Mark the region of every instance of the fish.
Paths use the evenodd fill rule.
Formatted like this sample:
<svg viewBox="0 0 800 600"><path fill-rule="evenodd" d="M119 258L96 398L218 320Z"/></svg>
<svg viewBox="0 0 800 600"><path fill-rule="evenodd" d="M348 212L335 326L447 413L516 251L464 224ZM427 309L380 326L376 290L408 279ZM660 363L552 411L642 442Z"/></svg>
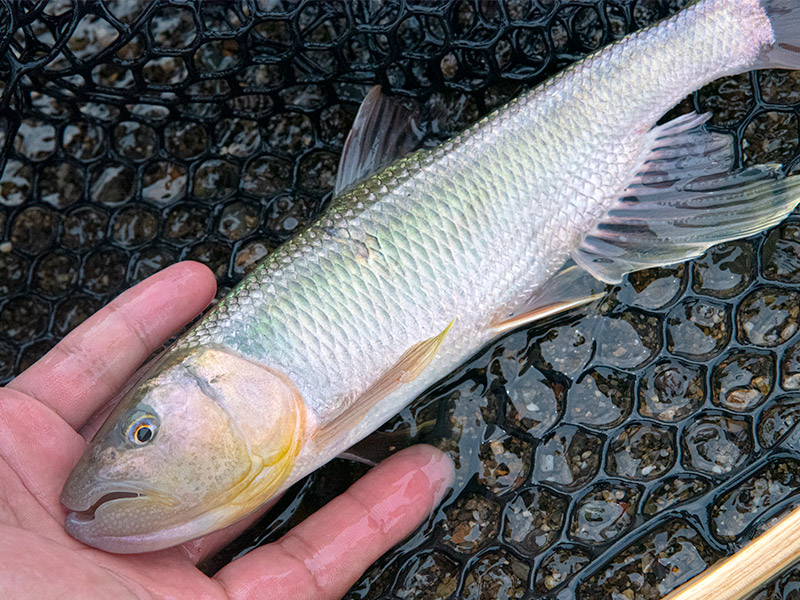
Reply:
<svg viewBox="0 0 800 600"><path fill-rule="evenodd" d="M61 495L68 534L87 544L113 553L138 553L170 547L237 522L305 476L354 445L489 342L508 331L593 301L630 272L690 260L718 243L752 235L780 223L800 202L800 179L771 164L736 169L733 139L707 129L708 115L690 113L660 124L661 117L689 93L720 77L763 68L800 68L800 0L699 0L672 17L599 50L434 148L420 147L416 111L376 87L366 95L345 145L333 200L317 220L267 257L200 321L143 370L97 432L66 481Z"/></svg>

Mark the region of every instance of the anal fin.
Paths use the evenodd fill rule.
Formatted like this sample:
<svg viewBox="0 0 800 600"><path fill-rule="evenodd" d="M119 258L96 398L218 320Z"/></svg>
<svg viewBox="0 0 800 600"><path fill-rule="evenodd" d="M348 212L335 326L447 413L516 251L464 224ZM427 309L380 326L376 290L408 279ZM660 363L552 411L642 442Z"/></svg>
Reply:
<svg viewBox="0 0 800 600"><path fill-rule="evenodd" d="M443 331L436 335L416 344L403 353L393 366L383 373L360 395L356 399L349 403L336 415L316 431L313 437L315 443L325 446L338 438L357 425L366 415L373 408L382 400L405 384L415 380L433 360L455 321L451 321Z"/></svg>
<svg viewBox="0 0 800 600"><path fill-rule="evenodd" d="M607 283L617 283L628 273L648 268L678 263L700 256L710 247L719 243L753 235L777 224L789 214L800 200L800 177L785 177L776 165L762 165L731 172L733 157L733 139L706 130L703 126L707 116L685 115L651 131L651 148L636 176L602 220L587 234L572 255L574 261L598 279Z"/></svg>
<svg viewBox="0 0 800 600"><path fill-rule="evenodd" d="M589 303L603 297L605 293L605 285L570 260L566 265L535 292L525 304L510 314L504 314L493 320L490 327L492 333L498 335Z"/></svg>

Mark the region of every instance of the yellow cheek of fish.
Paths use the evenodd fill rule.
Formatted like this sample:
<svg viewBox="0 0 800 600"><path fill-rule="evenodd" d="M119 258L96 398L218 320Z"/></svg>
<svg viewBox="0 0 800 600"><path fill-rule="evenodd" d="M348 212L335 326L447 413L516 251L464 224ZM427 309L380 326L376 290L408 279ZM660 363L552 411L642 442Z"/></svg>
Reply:
<svg viewBox="0 0 800 600"><path fill-rule="evenodd" d="M231 422L247 445L253 467L241 482L245 486L233 488L229 503L239 517L254 510L278 492L292 471L297 457L307 436L306 427L306 406L297 388L284 373L249 360L222 348L208 347L199 351L184 364L203 385L207 394L211 397L228 413Z"/></svg>

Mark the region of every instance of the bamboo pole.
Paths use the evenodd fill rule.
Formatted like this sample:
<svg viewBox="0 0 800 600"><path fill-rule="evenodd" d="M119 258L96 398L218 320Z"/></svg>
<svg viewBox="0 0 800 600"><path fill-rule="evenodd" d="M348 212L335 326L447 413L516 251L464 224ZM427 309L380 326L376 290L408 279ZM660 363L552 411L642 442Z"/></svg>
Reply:
<svg viewBox="0 0 800 600"><path fill-rule="evenodd" d="M770 580L800 559L800 507L794 509L765 532L750 542L733 555L717 563L668 595L662 600L743 600Z"/></svg>

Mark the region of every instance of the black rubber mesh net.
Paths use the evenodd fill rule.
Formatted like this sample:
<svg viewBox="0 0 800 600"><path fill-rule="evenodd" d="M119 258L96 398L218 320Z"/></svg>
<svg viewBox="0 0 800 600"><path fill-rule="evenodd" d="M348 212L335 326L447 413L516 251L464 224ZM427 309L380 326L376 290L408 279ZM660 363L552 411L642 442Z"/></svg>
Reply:
<svg viewBox="0 0 800 600"><path fill-rule="evenodd" d="M613 0L582 1L308 2L16 2L0 1L0 166L0 380L7 381L118 292L182 258L202 261L215 271L223 294L266 254L317 216L331 196L339 154L360 100L372 85L418 100L441 115L438 134L444 137L598 47L678 10L685 2ZM636 274L586 314L573 314L503 338L385 426L401 444L426 441L451 452L459 467L455 491L413 536L379 560L350 591L349 598L657 598L740 546L793 505L800 478L800 436L792 428L800 413L800 289L800 220L794 217L766 235L721 246L688 265ZM711 128L737 137L740 163L797 162L799 77L785 71L723 79L687 99L676 111L711 110ZM210 572L252 545L275 539L352 482L365 468L336 460L293 488L263 522L204 567ZM792 570L756 597L786 598L800 577Z"/></svg>

